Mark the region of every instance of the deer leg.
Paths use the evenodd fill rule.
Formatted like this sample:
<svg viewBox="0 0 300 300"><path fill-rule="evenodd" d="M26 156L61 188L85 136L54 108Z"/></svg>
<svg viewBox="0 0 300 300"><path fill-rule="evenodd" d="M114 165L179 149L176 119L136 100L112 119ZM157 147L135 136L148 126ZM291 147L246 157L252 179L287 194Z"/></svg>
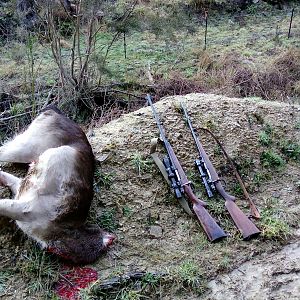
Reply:
<svg viewBox="0 0 300 300"><path fill-rule="evenodd" d="M37 160L41 153L51 147L56 147L61 145L55 138L55 134L56 130L53 126L54 126L55 120L51 115L42 114L33 121L26 131L16 136L13 140L9 141L3 145L0 149L0 161L7 162L30 163L33 161Z"/></svg>
<svg viewBox="0 0 300 300"><path fill-rule="evenodd" d="M6 186L6 187L10 188L14 196L16 195L19 189L21 181L21 179L10 174L2 171L0 171L0 185Z"/></svg>
<svg viewBox="0 0 300 300"><path fill-rule="evenodd" d="M0 216L3 216L8 217L14 220L21 221L28 221L32 217L32 213L30 208L31 206L29 201L17 201L10 199L0 199Z"/></svg>

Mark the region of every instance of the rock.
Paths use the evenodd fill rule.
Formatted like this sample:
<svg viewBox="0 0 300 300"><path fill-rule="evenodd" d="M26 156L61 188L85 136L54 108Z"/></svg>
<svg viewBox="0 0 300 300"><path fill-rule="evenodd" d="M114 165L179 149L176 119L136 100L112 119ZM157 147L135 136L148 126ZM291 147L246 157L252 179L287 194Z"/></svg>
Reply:
<svg viewBox="0 0 300 300"><path fill-rule="evenodd" d="M151 237L156 238L161 238L163 233L162 230L161 226L156 225L152 225L151 227L150 225L150 229L149 232Z"/></svg>

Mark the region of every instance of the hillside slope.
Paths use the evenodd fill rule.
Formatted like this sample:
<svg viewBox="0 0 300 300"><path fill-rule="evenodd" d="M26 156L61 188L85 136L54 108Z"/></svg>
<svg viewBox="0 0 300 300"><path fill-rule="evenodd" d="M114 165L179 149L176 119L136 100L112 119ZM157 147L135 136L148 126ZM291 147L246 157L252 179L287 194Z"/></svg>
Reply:
<svg viewBox="0 0 300 300"><path fill-rule="evenodd" d="M84 299L141 299L145 296L151 299L223 299L223 291L228 299L238 299L236 290L240 287L238 273L243 274L242 295L246 295L249 286L254 277L253 272L257 267L260 284L252 285L249 297L256 294L259 299L266 292L266 299L282 299L288 283L290 298L297 295L297 284L299 280L299 266L286 258L290 254L296 261L299 253L300 181L299 165L300 155L300 106L293 104L263 101L257 98L239 99L209 94L191 94L164 98L155 104L169 139L190 180L194 182L195 190L198 196L206 201L208 211L219 221L220 225L229 235L226 239L218 243L209 243L197 219L187 215L173 195L166 183L149 156L150 140L159 135L150 107L145 107L100 127L95 127L89 136L96 158L100 161L95 174L95 195L89 220L117 234L118 240L110 250L91 266L98 271L99 279L92 289L86 289ZM47 299L55 281L62 276L62 263L52 256L40 250L31 242L7 219L1 217L0 246L0 290L2 299ZM199 131L205 149L226 185L226 190L237 197L237 204L248 215L249 209L242 195L231 170L216 144L200 127L208 127L215 133L237 165L252 198L259 208L262 218L253 222L262 230L261 237L244 242L224 206L224 201L218 196L208 200L193 165L197 152L179 109L179 100L185 101L195 128ZM143 271L148 273L147 277L138 282L127 282L116 289L100 290L101 284L114 277L126 274L134 274ZM17 167L5 166L6 171L21 174ZM7 189L1 189L1 197L9 197ZM215 283L223 282L221 295ZM158 149L162 157L165 151L160 145ZM214 292L205 294L206 288L212 288ZM217 276L216 281L208 282ZM275 289L282 283L282 288ZM233 278L231 283L227 278Z"/></svg>
<svg viewBox="0 0 300 300"><path fill-rule="evenodd" d="M96 206L104 204L106 211L112 209L119 225L116 231L118 242L106 258L98 261L97 266L102 272L103 279L115 273L124 273L139 270L157 272L168 271L174 283L171 290L166 291L165 299L170 299L170 292L174 298L183 289L185 295L177 299L185 299L187 291L191 292L188 298L202 291L206 279L217 274L225 272L262 253L269 253L298 238L293 237L294 230L300 227L298 223L300 208L299 190L300 176L299 172L300 106L283 103L262 101L258 99L237 99L214 95L200 94L190 94L185 96L167 97L155 104L159 112L168 137L186 172L193 181L199 177L193 167L193 161L198 155L178 107L179 100L186 102L195 128L208 127L217 135L229 154L236 162L249 190L261 213L263 219L255 222L262 231L261 237L247 242L242 240L225 209L222 198L208 200L197 179L195 185L199 196L208 201L208 209L218 220L229 236L225 241L215 244L208 243L204 234L196 219L189 217L174 198L149 156L150 139L158 136L158 129L148 106L94 130L94 134L90 139L96 155L100 160L106 159L100 164L103 178L110 178L108 186L100 188L100 193L96 198ZM231 170L215 144L207 134L199 131L205 149L226 183L226 190L238 197L237 203L248 214L248 208L246 202L240 194ZM161 146L160 152L165 153Z"/></svg>

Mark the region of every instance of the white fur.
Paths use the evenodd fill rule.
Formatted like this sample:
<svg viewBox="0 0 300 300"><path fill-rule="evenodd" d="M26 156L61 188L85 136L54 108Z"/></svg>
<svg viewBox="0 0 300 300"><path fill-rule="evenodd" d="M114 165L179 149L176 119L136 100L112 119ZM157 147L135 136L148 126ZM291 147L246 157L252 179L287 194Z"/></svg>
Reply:
<svg viewBox="0 0 300 300"><path fill-rule="evenodd" d="M72 194L72 188L69 190L65 187L72 182L71 178L81 178L75 168L75 159L77 159L77 149L69 145L63 145L63 141L65 137L72 139L68 134L61 129L57 122L62 118L66 118L54 112L51 113L43 113L33 121L26 131L0 147L0 161L11 162L30 163L29 175L23 181L13 175L0 171L0 184L10 187L15 195L15 199L0 199L0 215L14 219L19 227L27 234L37 241L44 247L47 247L44 238L51 229L52 223L65 207L68 207L68 203L62 203L64 196ZM74 141L77 143L83 142L86 146L87 141L83 139ZM77 126L70 121L70 125L65 121L65 126Z"/></svg>

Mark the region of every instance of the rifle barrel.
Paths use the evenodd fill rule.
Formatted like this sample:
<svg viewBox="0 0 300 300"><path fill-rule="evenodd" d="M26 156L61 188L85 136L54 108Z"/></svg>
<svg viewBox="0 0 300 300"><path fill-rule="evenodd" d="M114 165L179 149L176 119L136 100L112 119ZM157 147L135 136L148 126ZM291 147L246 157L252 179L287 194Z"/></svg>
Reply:
<svg viewBox="0 0 300 300"><path fill-rule="evenodd" d="M227 193L224 188L218 176L217 172L214 167L205 151L198 137L195 132L190 119L188 115L187 110L181 102L181 107L183 111L189 127L197 147L200 157L202 157L205 162L205 164L211 177L211 179L216 189L219 193L225 200L225 206L230 214L234 222L241 233L244 239L246 240L258 235L260 231L251 221L240 209L235 202L235 197Z"/></svg>
<svg viewBox="0 0 300 300"><path fill-rule="evenodd" d="M221 239L227 236L226 234L207 211L204 206L205 206L205 202L201 201L197 197L193 192L188 179L171 145L167 139L165 135L164 130L161 123L158 115L152 102L150 95L147 94L147 100L150 105L157 124L166 150L168 154L167 160L169 159L170 164L164 166L168 167L172 165L172 169L176 172L178 180L177 183L183 190L186 196L190 199L193 204L193 209L203 228L207 236L210 241L216 241Z"/></svg>

